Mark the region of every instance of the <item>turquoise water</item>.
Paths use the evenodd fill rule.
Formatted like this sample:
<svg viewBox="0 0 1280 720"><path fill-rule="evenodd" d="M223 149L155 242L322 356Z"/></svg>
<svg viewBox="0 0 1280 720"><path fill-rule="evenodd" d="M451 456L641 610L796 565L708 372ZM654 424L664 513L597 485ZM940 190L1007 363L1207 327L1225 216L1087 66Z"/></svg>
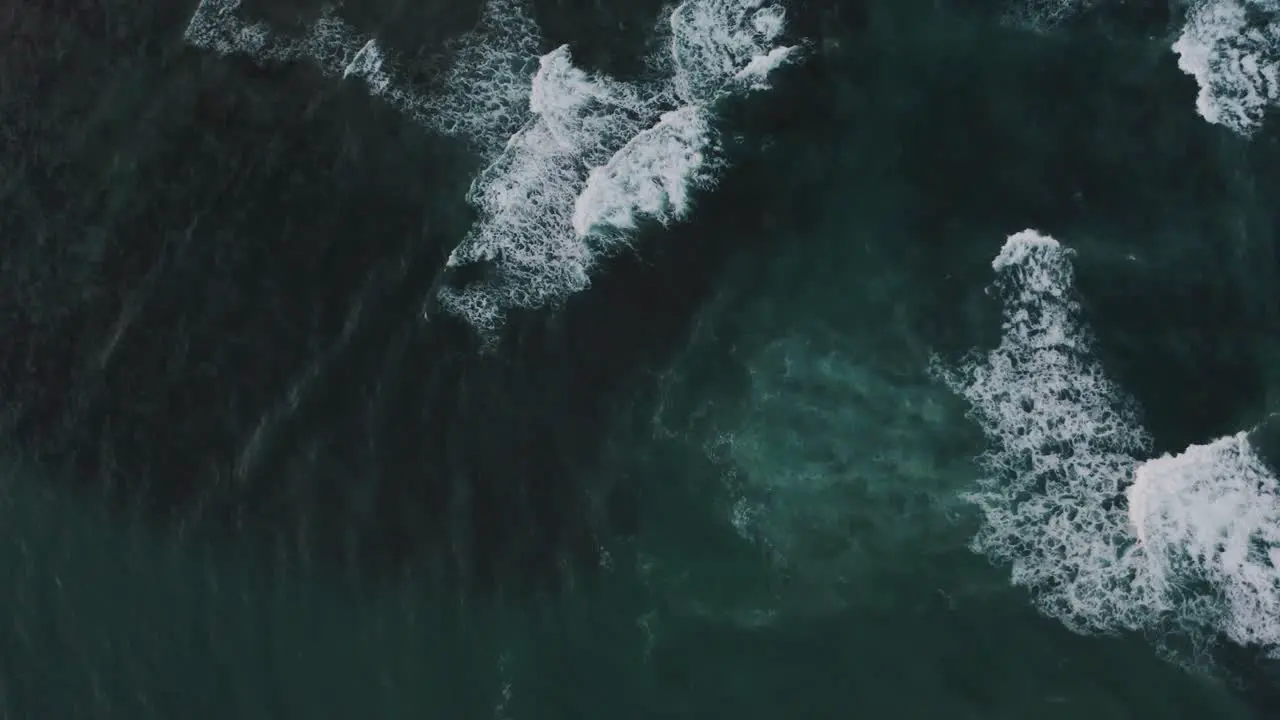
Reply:
<svg viewBox="0 0 1280 720"><path fill-rule="evenodd" d="M104 4L15 11L29 54L5 53L7 128L4 235L17 239L4 257L6 452L0 543L6 628L0 635L0 706L13 717L875 718L1254 718L1276 713L1275 686L1249 651L1214 650L1215 668L1179 668L1205 657L1162 657L1155 636L1081 636L1037 611L1032 594L969 546L983 519L964 497L987 471L974 459L991 444L964 400L929 370L1000 343L1002 307L992 263L1008 236L1031 226L1074 249L1075 290L1104 368L1133 399L1155 456L1250 428L1277 409L1280 305L1275 207L1280 161L1273 129L1245 139L1196 116L1196 87L1168 50L1178 19L1119 10L1041 34L999 23L997 7L926 2L791 6L794 30L816 40L809 59L777 71L769 94L726 102L720 121L732 167L679 225L641 228L633 245L561 307L518 316L498 352L481 353L467 327L420 313L446 255L474 219L461 198L478 163L466 149L419 128L354 84L331 81L300 62L272 69L182 45L189 6L155 14ZM628 73L659 8L539 5L536 13L551 42L570 42L587 66ZM340 11L396 48L426 47L468 27L466 13L386 5ZM241 10L283 25L315 16L308 3L252 4ZM61 71L22 74L23 62Z"/></svg>

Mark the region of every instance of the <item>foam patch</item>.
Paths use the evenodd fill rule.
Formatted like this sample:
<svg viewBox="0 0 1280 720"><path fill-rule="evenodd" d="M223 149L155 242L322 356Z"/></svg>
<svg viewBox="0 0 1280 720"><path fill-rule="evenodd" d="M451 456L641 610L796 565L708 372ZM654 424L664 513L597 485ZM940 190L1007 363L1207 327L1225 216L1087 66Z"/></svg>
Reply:
<svg viewBox="0 0 1280 720"><path fill-rule="evenodd" d="M1079 632L1148 631L1167 650L1171 629L1195 648L1207 647L1223 636L1239 644L1280 650L1280 486L1244 433L1192 446L1179 455L1148 459L1148 439L1129 400L1093 357L1090 335L1078 320L1069 251L1051 238L1030 230L1011 236L994 261L996 289L1004 301L1003 339L995 351L973 355L956 371L934 366L938 376L968 401L990 444L979 459L985 474L969 497L985 519L972 549L1012 568L1012 583L1029 589L1039 609Z"/></svg>
<svg viewBox="0 0 1280 720"><path fill-rule="evenodd" d="M1266 111L1280 100L1280 3L1275 0L1196 0L1189 9L1183 31L1171 48L1178 56L1178 67L1196 79L1199 89L1196 105L1198 113L1208 122L1222 125L1242 135L1249 135L1259 128Z"/></svg>
<svg viewBox="0 0 1280 720"><path fill-rule="evenodd" d="M602 259L630 244L629 234L643 217L666 225L685 217L692 209L692 191L712 186L722 165L716 161L712 108L723 96L767 87L768 74L791 57L793 48L773 45L784 29L784 10L759 0L689 0L671 12L667 82L649 85L623 83L574 68L567 45L542 57L530 93L531 121L508 142L502 154L474 183L470 197L482 217L448 260L450 269L483 263L490 282L459 288L445 286L438 289L435 306L466 319L491 346L509 311L553 306L589 286L592 272Z"/></svg>

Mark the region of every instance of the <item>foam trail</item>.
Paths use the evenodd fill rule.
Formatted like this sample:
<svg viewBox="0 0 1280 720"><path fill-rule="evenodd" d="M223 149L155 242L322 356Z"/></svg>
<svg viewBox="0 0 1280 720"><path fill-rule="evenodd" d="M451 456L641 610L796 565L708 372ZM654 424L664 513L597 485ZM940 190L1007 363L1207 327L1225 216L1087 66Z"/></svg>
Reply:
<svg viewBox="0 0 1280 720"><path fill-rule="evenodd" d="M475 28L446 48L452 59L452 66L443 79L443 89L433 104L434 126L448 133L470 138L487 157L492 158L501 152L506 142L527 120L527 100L542 39L539 28L523 0L487 0L480 20Z"/></svg>
<svg viewBox="0 0 1280 720"><path fill-rule="evenodd" d="M1263 437L1262 428L1189 448L1180 455L1147 460L1148 440L1130 403L1093 358L1089 333L1080 323L1072 292L1071 252L1035 230L1011 235L993 264L1005 306L1002 343L990 353L973 356L957 371L933 368L949 386L967 399L990 444L979 460L985 474L969 497L985 519L972 548L1012 567L1012 583L1029 588L1039 609L1079 632L1149 631L1167 641L1164 631L1174 629L1197 648L1212 644L1221 634L1238 643L1280 650L1280 504L1276 476L1255 451L1250 437Z"/></svg>
<svg viewBox="0 0 1280 720"><path fill-rule="evenodd" d="M1196 0L1188 11L1184 28L1171 49L1179 55L1178 67L1196 79L1199 89L1196 111L1209 122L1222 125L1242 135L1248 135L1256 131L1268 109L1280 102L1280 3L1275 0Z"/></svg>
<svg viewBox="0 0 1280 720"><path fill-rule="evenodd" d="M698 106L687 106L664 114L656 125L639 133L605 164L591 171L585 187L575 201L573 228L578 237L588 237L598 228L635 229L638 217L649 217L665 225L685 215L690 208L690 189L700 175L706 185L712 180L706 168L705 152L711 140L710 118Z"/></svg>
<svg viewBox="0 0 1280 720"><path fill-rule="evenodd" d="M240 0L201 0L184 32L184 40L194 46L215 51L224 55L246 55L253 58L259 63L280 62L296 59L301 53L301 49L293 42L281 41L273 36L269 27L262 23L248 23L234 14L241 4Z"/></svg>
<svg viewBox="0 0 1280 720"><path fill-rule="evenodd" d="M1196 79L1198 87L1197 111L1206 121L1223 126L1241 135L1249 136L1259 128L1267 111L1280 102L1280 0L1181 0L1187 7L1184 26L1171 48L1178 56L1178 68ZM1006 16L1008 22L1039 32L1045 32L1099 4L1099 0L1014 0Z"/></svg>
<svg viewBox="0 0 1280 720"><path fill-rule="evenodd" d="M594 168L578 201L575 228L580 236L590 236L595 229L631 229L639 216L651 217L665 224L684 216L689 208L689 190L713 183L720 166L714 162L712 117L715 104L727 96L768 88L768 75L796 55L800 47L777 44L785 29L785 9L762 0L689 0L676 7L669 19L669 48L670 90L659 95L675 97L678 107L660 114L650 128L634 138L604 165Z"/></svg>
<svg viewBox="0 0 1280 720"><path fill-rule="evenodd" d="M462 317L490 340L511 309L534 309L559 302L589 286L591 271L600 259L627 242L626 232L643 216L668 224L689 212L691 189L713 183L717 166L710 157L714 149L711 105L728 94L766 87L767 74L786 60L793 48L772 47L784 28L784 10L760 0L688 0L670 14L669 79L666 88L629 85L573 68L567 46L542 57L529 97L534 119L507 144L502 156L474 182L471 197L482 218L448 260L450 269L485 262L489 281L460 288L440 287L435 298L438 307Z"/></svg>
<svg viewBox="0 0 1280 720"><path fill-rule="evenodd" d="M260 64L309 59L328 77L342 77L354 74L370 79L371 87L384 86L390 80L381 72L382 58L375 41L360 37L353 28L327 11L312 27L305 37L292 37L275 34L263 23L249 23L236 16L241 0L201 0L184 33L184 39L192 45L227 55L242 55L250 57Z"/></svg>
<svg viewBox="0 0 1280 720"><path fill-rule="evenodd" d="M1149 443L1130 406L1091 355L1091 338L1078 319L1078 307L1070 296L1074 280L1069 251L1052 238L1029 230L1010 236L992 265L997 272L997 288L1006 301L1001 345L985 356L975 356L957 372L941 371L944 381L972 404L972 413L991 443L979 460L986 473L969 499L981 509L986 521L972 547L997 561L1012 564L1014 584L1030 588L1040 609L1078 631L1139 628L1158 607L1152 594L1131 589L1134 540L1127 528L1127 516L1113 501L1136 466L1135 456Z"/></svg>
<svg viewBox="0 0 1280 720"><path fill-rule="evenodd" d="M328 78L361 78L372 93L429 130L465 137L490 158L500 151L506 138L519 128L525 117L521 107L528 92L532 61L540 39L536 24L519 0L488 0L477 27L449 46L453 64L438 86L430 92L409 87L375 38L364 37L329 10L316 21L305 36L295 37L274 33L263 23L248 23L236 15L241 0L201 0L183 36L192 45L224 54L248 56L261 65L294 61L309 61Z"/></svg>

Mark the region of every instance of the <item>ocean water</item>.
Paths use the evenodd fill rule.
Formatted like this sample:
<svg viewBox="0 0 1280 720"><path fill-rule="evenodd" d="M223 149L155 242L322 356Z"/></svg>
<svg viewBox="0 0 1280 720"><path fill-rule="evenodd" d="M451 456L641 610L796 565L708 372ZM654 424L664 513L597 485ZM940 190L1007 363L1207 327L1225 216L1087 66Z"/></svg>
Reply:
<svg viewBox="0 0 1280 720"><path fill-rule="evenodd" d="M0 708L11 718L977 718L1275 718L1280 708L1280 181L1280 6L1272 0L1151 1L494 0L441 3L203 0L143 6L106 0L61 0L0 9L0 392L0 609Z"/></svg>

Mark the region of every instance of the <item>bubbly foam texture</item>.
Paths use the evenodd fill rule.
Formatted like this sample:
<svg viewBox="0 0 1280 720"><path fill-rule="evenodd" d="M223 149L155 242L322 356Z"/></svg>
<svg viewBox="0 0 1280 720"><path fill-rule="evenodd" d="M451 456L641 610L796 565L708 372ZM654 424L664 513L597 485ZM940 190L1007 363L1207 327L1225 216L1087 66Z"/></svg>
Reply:
<svg viewBox="0 0 1280 720"><path fill-rule="evenodd" d="M706 161L706 150L711 141L712 130L707 112L696 106L687 106L664 114L656 125L639 133L603 165L591 170L585 187L574 203L573 227L578 237L589 237L594 228L634 229L639 216L651 218L665 225L686 215L690 207L692 187L714 181L713 170Z"/></svg>
<svg viewBox="0 0 1280 720"><path fill-rule="evenodd" d="M544 56L532 85L531 108L535 115L507 144L503 153L474 180L468 199L482 214L478 222L449 258L446 266L458 267L480 262L489 263L497 277L495 282L458 288L445 287L438 292L437 301L441 308L466 319L484 335L491 335L511 308L539 308L587 287L595 253L573 230L574 203L585 176L587 158L605 158L641 126L634 116L636 98L629 88L574 68L567 45Z"/></svg>
<svg viewBox="0 0 1280 720"><path fill-rule="evenodd" d="M750 64L755 57L770 53L785 27L785 11L778 5L766 5L764 0L689 0L676 8L670 16L670 61L674 71L673 84L682 102L692 104L713 102L736 73Z"/></svg>
<svg viewBox="0 0 1280 720"><path fill-rule="evenodd" d="M1010 236L993 263L998 278L996 288L1005 300L1002 343L984 357L974 357L957 372L942 371L945 382L971 402L974 415L992 444L979 460L985 472L977 491L968 496L981 510L987 521L973 543L974 549L1013 567L1013 583L1030 588L1040 609L1076 630L1136 628L1155 610L1145 603L1151 594L1131 592L1131 551L1134 544L1124 512L1113 502L1137 464L1134 456L1148 445L1129 404L1091 356L1091 339L1078 320L1078 306L1070 297L1073 280L1070 252L1053 239L1030 230Z"/></svg>
<svg viewBox="0 0 1280 720"><path fill-rule="evenodd" d="M1255 643L1275 649L1280 638L1280 508L1275 481L1241 434L1190 448L1179 456L1142 461L1149 442L1128 400L1092 357L1090 336L1077 317L1069 250L1034 230L1012 235L994 261L998 290L1005 302L1002 342L993 352L974 356L957 371L934 368L949 386L968 400L991 445L979 458L985 474L969 497L986 519L972 548L1012 567L1012 583L1029 589L1040 609L1078 632L1149 631L1162 637L1171 628L1198 647L1209 644L1220 633L1239 643Z"/></svg>
<svg viewBox="0 0 1280 720"><path fill-rule="evenodd" d="M1147 551L1146 573L1154 580L1155 588L1169 598L1181 594L1192 602L1191 615L1214 620L1214 625L1235 643L1267 647L1274 655L1280 648L1280 487L1243 432L1202 445L1193 445L1177 456L1166 456L1143 463L1128 491L1131 526ZM1187 591L1187 585L1203 584L1209 589L1200 596Z"/></svg>
<svg viewBox="0 0 1280 720"><path fill-rule="evenodd" d="M375 94L385 92L390 86L391 78L383 71L384 57L375 40L361 37L355 30L330 12L326 12L303 37L290 37L274 33L264 23L249 23L236 16L241 0L202 0L187 27L183 38L190 44L226 55L246 55L261 64L303 60L310 60L324 75L332 77L360 77L366 80Z"/></svg>
<svg viewBox="0 0 1280 720"><path fill-rule="evenodd" d="M236 16L235 12L240 6L240 0L201 0L184 33L184 39L190 44L226 55L239 54L250 56L263 63L283 61L293 59L297 50L292 43L282 43L273 38L270 29L263 23L247 23Z"/></svg>
<svg viewBox="0 0 1280 720"><path fill-rule="evenodd" d="M800 48L796 46L775 47L767 53L755 56L748 62L746 66L736 74L734 79L745 88L753 90L764 90L769 88L768 78L771 73L792 58Z"/></svg>
<svg viewBox="0 0 1280 720"><path fill-rule="evenodd" d="M1194 77L1199 87L1196 111L1209 122L1222 125L1242 135L1249 135L1258 128L1268 108L1280 102L1280 3L1276 0L1196 0L1188 10L1185 27L1171 48L1179 55L1178 67Z"/></svg>
<svg viewBox="0 0 1280 720"><path fill-rule="evenodd" d="M437 306L462 317L491 341L510 309L550 306L589 286L591 269L604 257L628 243L628 233L642 216L667 224L684 217L691 207L691 190L713 184L719 167L712 157L711 104L730 93L765 87L768 73L788 58L790 49L770 47L785 27L783 9L753 0L688 0L671 13L671 76L665 86L630 85L574 68L567 46L543 56L529 94L532 119L506 146L502 155L474 182L470 198L482 214L478 223L449 258L450 267L486 262L494 279L489 284L438 290Z"/></svg>
<svg viewBox="0 0 1280 720"><path fill-rule="evenodd" d="M487 0L479 23L473 30L451 44L447 50L452 59L451 69L445 74L438 99L432 104L433 124L446 132L471 139L487 157L494 157L502 151L506 141L528 121L526 112L532 76L542 40L540 31L531 13L522 0Z"/></svg>
<svg viewBox="0 0 1280 720"><path fill-rule="evenodd" d="M557 147L580 158L584 164L594 164L606 161L618 148L643 127L652 111L650 103L636 88L604 76L589 74L573 65L567 44L543 57L530 94L530 109L553 137Z"/></svg>
<svg viewBox="0 0 1280 720"><path fill-rule="evenodd" d="M666 83L650 87L619 82L574 68L568 46L551 51L532 66L541 36L522 0L489 0L477 27L448 49L454 63L434 92L417 91L399 80L399 73L375 39L362 37L330 12L323 16L304 38L290 38L238 18L239 0L202 0L187 29L187 42L222 53L248 55L260 63L309 60L328 76L363 79L373 95L381 97L425 127L468 139L491 163L474 181L467 198L481 214L477 224L449 257L449 268L482 262L489 265L489 284L439 288L435 306L464 318L491 341L509 310L552 305L587 287L593 265L628 239L626 233L644 216L667 225L688 213L692 189L713 184L719 166L712 157L711 105L727 94L766 88L768 74L792 56L795 47L774 47L785 26L785 11L762 0L687 0L670 14L670 76Z"/></svg>
<svg viewBox="0 0 1280 720"><path fill-rule="evenodd" d="M189 44L225 55L244 55L261 64L308 60L327 77L363 79L371 92L430 130L460 136L488 155L496 155L508 137L524 122L523 108L528 94L532 58L536 56L539 36L536 24L519 0L488 0L477 27L450 45L451 67L433 90L418 90L403 82L398 71L374 38L364 37L329 10L302 37L292 37L274 32L263 23L249 23L236 16L241 0L201 0L183 36Z"/></svg>

